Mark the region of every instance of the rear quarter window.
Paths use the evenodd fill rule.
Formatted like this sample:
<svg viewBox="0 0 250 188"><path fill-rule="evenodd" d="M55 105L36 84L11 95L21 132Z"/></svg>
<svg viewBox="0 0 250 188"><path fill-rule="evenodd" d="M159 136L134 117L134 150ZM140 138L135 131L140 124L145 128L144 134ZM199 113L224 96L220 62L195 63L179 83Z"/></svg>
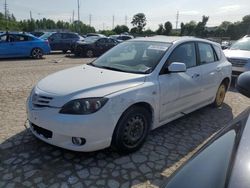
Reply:
<svg viewBox="0 0 250 188"><path fill-rule="evenodd" d="M213 46L218 58L218 60L221 60L222 55L221 52L222 54L221 48L215 45Z"/></svg>

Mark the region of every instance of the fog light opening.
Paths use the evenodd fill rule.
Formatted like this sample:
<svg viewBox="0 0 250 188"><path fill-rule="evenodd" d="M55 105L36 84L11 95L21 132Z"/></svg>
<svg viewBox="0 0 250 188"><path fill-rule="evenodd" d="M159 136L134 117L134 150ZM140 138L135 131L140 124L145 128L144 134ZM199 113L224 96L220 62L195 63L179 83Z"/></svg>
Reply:
<svg viewBox="0 0 250 188"><path fill-rule="evenodd" d="M86 143L86 139L78 137L72 137L72 142L74 145L81 146L85 144Z"/></svg>

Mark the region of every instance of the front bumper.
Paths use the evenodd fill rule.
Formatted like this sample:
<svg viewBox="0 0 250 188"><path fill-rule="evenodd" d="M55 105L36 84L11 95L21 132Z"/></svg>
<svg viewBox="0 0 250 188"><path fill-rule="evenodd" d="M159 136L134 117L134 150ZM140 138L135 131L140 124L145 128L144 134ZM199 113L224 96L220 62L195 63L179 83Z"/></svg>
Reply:
<svg viewBox="0 0 250 188"><path fill-rule="evenodd" d="M117 116L111 113L107 104L103 108L97 112L93 114L87 115L70 115L60 114L59 111L61 109L55 108L46 107L39 109L33 108L32 103L29 98L27 101L27 114L31 131L35 136L43 141L56 146L75 151L79 151L88 152L94 151L106 148L110 146L114 129L116 124L118 120ZM72 137L77 137L84 138L86 141L85 145L79 146L72 143Z"/></svg>

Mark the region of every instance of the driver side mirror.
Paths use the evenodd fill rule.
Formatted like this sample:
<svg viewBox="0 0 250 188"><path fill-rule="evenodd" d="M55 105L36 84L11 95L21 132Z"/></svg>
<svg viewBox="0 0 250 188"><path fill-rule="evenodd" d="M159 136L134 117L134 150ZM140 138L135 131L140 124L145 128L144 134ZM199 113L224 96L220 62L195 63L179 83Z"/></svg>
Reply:
<svg viewBox="0 0 250 188"><path fill-rule="evenodd" d="M168 71L171 73L186 72L186 68L187 69L185 64L180 62L175 62L171 63L168 67Z"/></svg>
<svg viewBox="0 0 250 188"><path fill-rule="evenodd" d="M236 86L237 90L242 94L247 97L250 98L250 71L247 72L243 73L238 77L238 78Z"/></svg>

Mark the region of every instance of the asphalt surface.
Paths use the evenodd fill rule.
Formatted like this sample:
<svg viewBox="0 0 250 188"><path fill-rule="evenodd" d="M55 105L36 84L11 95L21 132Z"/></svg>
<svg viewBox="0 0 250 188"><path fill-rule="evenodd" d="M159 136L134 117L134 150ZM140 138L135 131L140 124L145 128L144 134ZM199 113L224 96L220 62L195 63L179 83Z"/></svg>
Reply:
<svg viewBox="0 0 250 188"><path fill-rule="evenodd" d="M161 127L151 132L143 147L138 151L130 155L122 156L108 148L104 150L90 153L82 153L69 151L49 145L35 138L24 126L26 118L25 102L33 86L42 78L54 72L71 67L92 61L94 59L75 58L71 56L57 53L47 56L42 60L24 59L6 59L0 60L0 173L0 187L113 187L158 187L209 138L250 105L250 100L238 93L232 87L228 93L222 108L205 107L182 118Z"/></svg>

